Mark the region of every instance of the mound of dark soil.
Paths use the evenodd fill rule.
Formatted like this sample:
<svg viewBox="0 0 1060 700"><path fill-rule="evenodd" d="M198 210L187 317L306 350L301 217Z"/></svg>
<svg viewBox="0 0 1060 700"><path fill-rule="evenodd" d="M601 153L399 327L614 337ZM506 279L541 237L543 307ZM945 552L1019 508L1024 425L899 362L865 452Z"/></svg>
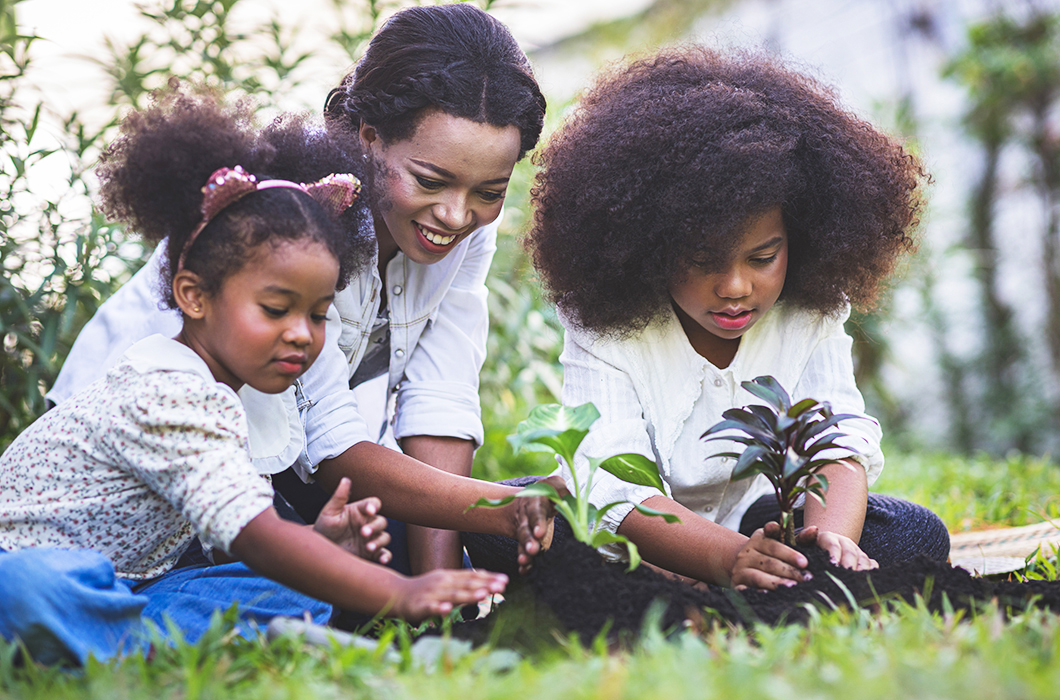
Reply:
<svg viewBox="0 0 1060 700"><path fill-rule="evenodd" d="M962 569L922 557L864 573L832 566L823 550L806 551L813 580L776 591L738 591L716 587L703 590L670 579L643 566L628 574L622 565L606 564L594 550L573 540L554 543L553 548L539 556L530 575L513 579L500 613L454 627L454 635L481 641L497 634L496 621L505 619L506 608L520 608L522 621L533 620L539 624L543 620L562 631L576 633L587 643L606 628L611 639L640 630L646 612L656 599L666 604L661 621L665 630L683 624L686 619L702 618L704 609L735 625L762 622L772 625L807 622L814 607L857 606L873 608L898 600L912 602L920 595L931 610L942 611L944 598L954 610L974 609L994 599L1009 610L1021 610L1032 605L1060 613L1060 582L999 582L973 577Z"/></svg>

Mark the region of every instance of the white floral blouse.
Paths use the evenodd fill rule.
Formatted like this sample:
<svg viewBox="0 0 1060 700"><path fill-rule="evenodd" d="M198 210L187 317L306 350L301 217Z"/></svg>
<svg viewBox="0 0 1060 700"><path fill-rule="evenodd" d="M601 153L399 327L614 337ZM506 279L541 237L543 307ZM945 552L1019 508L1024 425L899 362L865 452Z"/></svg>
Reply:
<svg viewBox="0 0 1060 700"><path fill-rule="evenodd" d="M272 505L272 489L252 465L247 448L247 420L238 396L228 387L215 381L204 361L184 344L156 334L130 347L121 362L104 377L42 416L18 437L0 457L0 548L11 551L34 547L82 548L99 551L111 560L119 577L140 580L152 578L170 570L196 533L205 544L228 552L233 539L251 520Z"/></svg>

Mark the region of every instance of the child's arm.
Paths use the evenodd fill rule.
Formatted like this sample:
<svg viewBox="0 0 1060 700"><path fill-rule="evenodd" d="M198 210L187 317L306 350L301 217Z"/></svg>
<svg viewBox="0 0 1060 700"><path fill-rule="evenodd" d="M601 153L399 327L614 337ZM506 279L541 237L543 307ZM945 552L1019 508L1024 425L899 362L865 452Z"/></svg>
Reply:
<svg viewBox="0 0 1060 700"><path fill-rule="evenodd" d="M334 491L342 477L350 477L352 499L377 495L383 500L383 512L389 517L424 526L505 535L519 541L518 563L521 571L528 570L533 556L539 552L554 515L552 503L544 498L520 498L502 509L479 508L468 510L469 506L481 498L499 499L517 493L522 489L451 474L432 467L388 448L369 442L360 442L334 458L323 462L314 476L325 489Z"/></svg>
<svg viewBox="0 0 1060 700"><path fill-rule="evenodd" d="M771 589L803 581L806 574L802 570L809 564L804 555L778 541L780 530L776 524L758 531L750 538L706 519L671 499L660 495L649 498L643 504L649 507L678 515L681 523L667 524L662 518L645 516L634 510L627 514L617 532L631 539L638 547L645 561L675 573L704 582L730 586Z"/></svg>
<svg viewBox="0 0 1060 700"><path fill-rule="evenodd" d="M507 580L505 575L467 570L437 570L425 575L411 578L353 556L337 545L309 529L281 519L271 506L245 526L232 543L230 552L258 573L310 596L349 610L371 615L382 614L415 622L431 616L447 614L454 606L477 602L504 590Z"/></svg>
<svg viewBox="0 0 1060 700"><path fill-rule="evenodd" d="M847 459L825 466L820 473L827 478L829 485L824 506L814 498L807 497L804 511L805 517L804 522L807 527L816 526L818 530L817 545L828 552L832 561L840 566L857 570L876 568L878 564L866 555L858 546L866 512L868 487L865 469L855 461Z"/></svg>

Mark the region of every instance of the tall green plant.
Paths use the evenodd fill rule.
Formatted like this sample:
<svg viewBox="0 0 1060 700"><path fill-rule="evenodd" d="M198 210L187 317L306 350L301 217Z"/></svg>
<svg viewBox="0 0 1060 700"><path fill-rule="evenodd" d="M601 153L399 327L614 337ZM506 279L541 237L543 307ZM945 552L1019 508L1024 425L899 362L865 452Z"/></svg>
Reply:
<svg viewBox="0 0 1060 700"><path fill-rule="evenodd" d="M723 413L723 420L708 429L702 436L706 441L727 440L745 445L743 452L723 452L714 456L737 459L730 478L735 481L762 473L774 487L780 509L784 542L790 546L795 545L794 510L797 497L803 494L815 497L823 504L828 487L828 479L818 471L835 461L819 457L821 452L838 446L836 441L845 436L841 431L826 432L843 420L858 417L851 414L833 414L829 405L809 398L793 403L787 391L772 376L760 376L751 381L742 382L741 386L749 392L765 400L768 405L751 405L738 409L729 409ZM744 436L722 435L731 431L743 432Z"/></svg>
<svg viewBox="0 0 1060 700"><path fill-rule="evenodd" d="M603 469L625 482L657 488L665 496L665 487L654 462L640 454L624 454L603 458L588 457L589 467L585 481L581 482L574 467L574 456L593 423L601 416L591 402L577 407L569 407L556 404L541 405L534 408L527 419L520 423L516 433L508 438L516 451L524 450L550 453L560 458L568 467L574 492L560 495L550 484L539 482L530 485L515 495L502 499L481 499L470 507L501 507L520 497L548 497L567 521L576 540L595 548L616 543L625 545L629 558L629 571L636 569L641 560L637 546L623 536L603 529L603 517L610 509L628 502L616 501L597 508L589 500L597 470ZM634 502L633 507L643 515L662 517L669 523L679 522L678 517Z"/></svg>

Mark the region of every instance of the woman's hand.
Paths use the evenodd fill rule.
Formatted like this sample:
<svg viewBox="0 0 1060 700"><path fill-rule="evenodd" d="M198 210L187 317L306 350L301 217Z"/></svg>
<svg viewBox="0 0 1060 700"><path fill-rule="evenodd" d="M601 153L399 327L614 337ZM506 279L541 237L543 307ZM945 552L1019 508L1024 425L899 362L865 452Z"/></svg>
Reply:
<svg viewBox="0 0 1060 700"><path fill-rule="evenodd" d="M357 556L384 564L391 560L392 554L386 547L390 540L390 535L386 532L387 520L378 514L381 504L379 498L372 497L349 503L350 479L343 477L329 500L321 510L313 527L315 531Z"/></svg>
<svg viewBox="0 0 1060 700"><path fill-rule="evenodd" d="M520 574L525 574L530 570L533 557L542 551L548 549L551 544L554 528L555 508L550 499L543 497L518 498L509 506L514 523L514 529L518 546L518 565ZM564 480L559 475L547 477L538 483L550 484L561 497L568 493Z"/></svg>
<svg viewBox="0 0 1060 700"><path fill-rule="evenodd" d="M791 586L797 583L810 580L813 576L804 569L809 563L804 555L780 542L781 529L778 523L772 522L755 531L738 553L731 575L731 585L738 590L753 588L773 590L781 586ZM817 533L815 528L809 541L816 539Z"/></svg>
<svg viewBox="0 0 1060 700"><path fill-rule="evenodd" d="M480 602L493 594L504 592L508 579L506 575L483 571L438 569L422 575L403 579L392 599L392 607L384 614L417 623L429 617L447 614L456 606Z"/></svg>
<svg viewBox="0 0 1060 700"><path fill-rule="evenodd" d="M873 569L878 568L878 563L863 552L857 544L850 538L834 532L822 531L813 525L804 529L798 538L799 544L814 544L829 553L832 564L857 571Z"/></svg>

